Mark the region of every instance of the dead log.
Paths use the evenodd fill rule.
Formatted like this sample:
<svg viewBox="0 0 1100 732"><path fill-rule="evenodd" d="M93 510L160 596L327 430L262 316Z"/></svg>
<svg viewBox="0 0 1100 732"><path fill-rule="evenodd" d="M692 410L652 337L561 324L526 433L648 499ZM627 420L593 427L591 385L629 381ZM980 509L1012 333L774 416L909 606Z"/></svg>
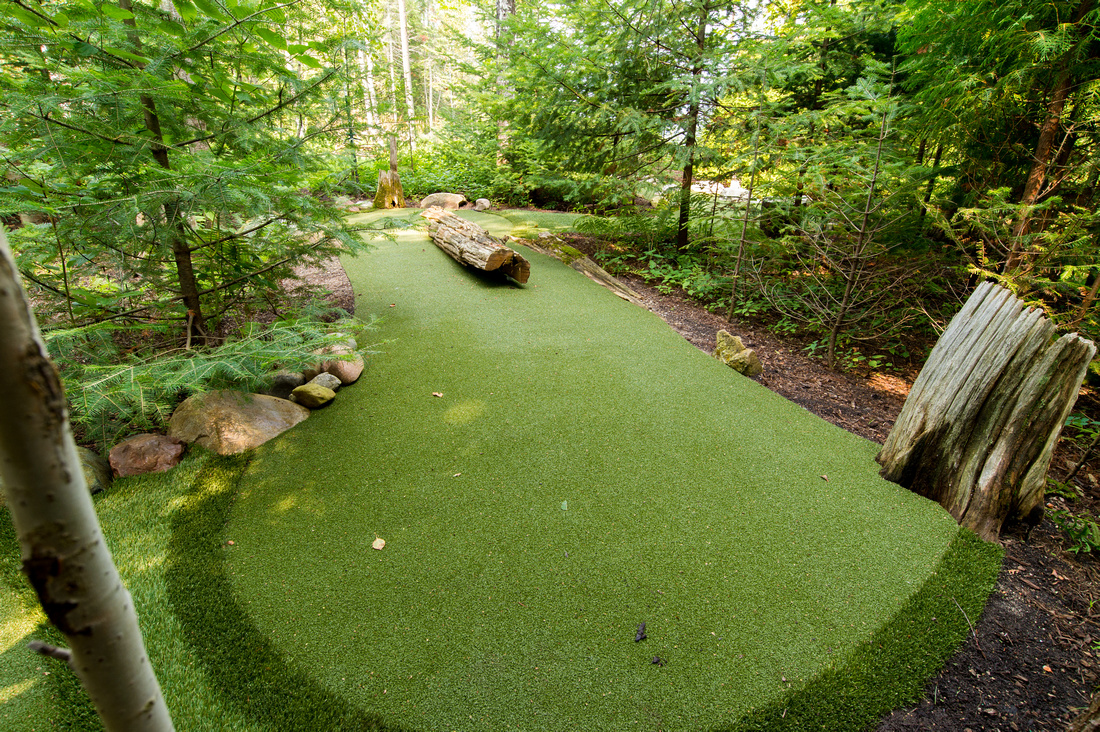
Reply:
<svg viewBox="0 0 1100 732"><path fill-rule="evenodd" d="M498 271L521 283L527 283L530 273L530 264L527 260L481 227L444 210L433 206L420 215L429 220L429 233L434 243L458 262L489 272Z"/></svg>
<svg viewBox="0 0 1100 732"><path fill-rule="evenodd" d="M963 525L987 540L995 540L1007 519L1038 519L1042 511L1046 478L1052 452L1097 347L1073 333L1053 341L1055 326L1037 309L1029 308L1005 289L988 282L978 287L944 332L914 384L878 458L884 477L940 503Z"/></svg>
<svg viewBox="0 0 1100 732"><path fill-rule="evenodd" d="M558 237L540 235L539 239L526 242L528 247L538 252L555 258L611 291L619 297L638 306L645 307L640 295L609 273L580 251L566 244Z"/></svg>

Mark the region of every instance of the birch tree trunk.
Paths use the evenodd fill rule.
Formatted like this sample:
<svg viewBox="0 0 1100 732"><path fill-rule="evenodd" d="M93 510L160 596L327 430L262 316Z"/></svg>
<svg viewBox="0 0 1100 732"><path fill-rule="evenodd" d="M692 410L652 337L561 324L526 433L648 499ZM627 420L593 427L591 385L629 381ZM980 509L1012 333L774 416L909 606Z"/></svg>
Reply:
<svg viewBox="0 0 1100 732"><path fill-rule="evenodd" d="M361 47L357 52L358 63L363 81L363 102L367 127L372 131L376 130L377 122L375 114L376 104L374 94L374 83L373 60Z"/></svg>
<svg viewBox="0 0 1100 732"><path fill-rule="evenodd" d="M1038 310L1025 307L1012 293L987 281L978 287L942 335L913 386L878 458L884 477L940 503L963 525L987 540L996 540L1005 521L1011 518L1033 518L1042 511L1046 476L1053 449L1097 347L1074 333L1053 341L1054 325Z"/></svg>
<svg viewBox="0 0 1100 732"><path fill-rule="evenodd" d="M173 729L171 718L145 651L132 600L122 583L100 530L69 426L67 404L57 371L48 358L22 288L4 232L0 228L0 392L5 393L5 418L0 421L0 474L21 547L23 568L51 622L66 636L71 650L51 649L49 655L64 658L83 684L108 732L157 732Z"/></svg>
<svg viewBox="0 0 1100 732"><path fill-rule="evenodd" d="M408 27L405 0L397 0L401 46L402 64L404 83L404 93L407 110L407 118L410 148L411 153L416 152L415 129L415 111L413 97L413 89L408 37Z"/></svg>

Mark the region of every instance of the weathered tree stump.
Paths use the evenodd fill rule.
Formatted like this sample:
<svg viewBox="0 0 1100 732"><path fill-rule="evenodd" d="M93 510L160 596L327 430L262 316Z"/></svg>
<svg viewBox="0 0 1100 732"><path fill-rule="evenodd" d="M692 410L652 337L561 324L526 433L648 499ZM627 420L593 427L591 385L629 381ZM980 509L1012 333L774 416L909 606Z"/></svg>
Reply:
<svg viewBox="0 0 1100 732"><path fill-rule="evenodd" d="M398 161L396 137L391 135L389 141L389 171L380 171L374 202L374 209L406 208L406 203L398 171Z"/></svg>
<svg viewBox="0 0 1100 732"><path fill-rule="evenodd" d="M1055 327L1039 310L1028 308L1007 290L988 282L978 287L944 332L913 386L878 458L884 477L942 504L959 522L987 540L996 540L1005 521L1011 518L1037 518L1042 512L1046 476L1054 446L1097 347L1074 333L1053 341Z"/></svg>
<svg viewBox="0 0 1100 732"><path fill-rule="evenodd" d="M404 208L406 204L399 175L396 171L380 171L374 202L374 209Z"/></svg>
<svg viewBox="0 0 1100 732"><path fill-rule="evenodd" d="M487 272L498 271L521 283L527 283L530 273L530 264L526 259L494 237L481 227L446 211L438 207L432 207L420 215L429 220L429 233L434 243L458 262Z"/></svg>

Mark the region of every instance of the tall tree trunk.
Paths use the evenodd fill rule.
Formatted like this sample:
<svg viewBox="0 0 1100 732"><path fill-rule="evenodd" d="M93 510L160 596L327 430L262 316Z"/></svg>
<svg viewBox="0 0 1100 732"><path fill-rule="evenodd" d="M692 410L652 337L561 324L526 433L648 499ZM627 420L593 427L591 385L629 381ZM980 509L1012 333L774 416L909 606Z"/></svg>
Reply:
<svg viewBox="0 0 1100 732"><path fill-rule="evenodd" d="M506 71L510 61L512 38L510 34L505 34L506 20L516 12L516 0L496 0L496 34L498 53L498 63L499 69L497 79L498 93L501 99L511 99L512 93L506 79ZM509 143L508 121L501 115L497 121L497 165L502 166L506 164L506 159L504 153Z"/></svg>
<svg viewBox="0 0 1100 732"><path fill-rule="evenodd" d="M374 90L373 59L361 47L357 53L361 76L363 80L363 106L368 129L373 131L377 125L377 119L375 115L376 105Z"/></svg>
<svg viewBox="0 0 1100 732"><path fill-rule="evenodd" d="M389 74L390 88L393 114L392 121L394 130L399 126L399 104L396 79L395 45L393 23L390 2L386 0L384 20L386 57Z"/></svg>
<svg viewBox="0 0 1100 732"><path fill-rule="evenodd" d="M415 153L416 149L415 114L408 35L408 29L405 0L397 0L401 46L402 66L404 82L404 93L406 105L410 152Z"/></svg>
<svg viewBox="0 0 1100 732"><path fill-rule="evenodd" d="M175 264L182 298L187 311L187 341L206 342L205 322L197 280L194 273L192 253L186 238L186 220L179 214L179 200L173 199L165 202L163 206L172 253ZM145 127L152 134L151 153L158 165L165 170L171 170L168 148L164 143L159 117L152 96L142 95L138 98L143 108ZM128 35L136 53L141 54L142 45L137 30L135 17L123 21L131 29ZM119 0L119 8L132 12L132 0ZM138 68L144 68L143 64L138 64Z"/></svg>
<svg viewBox="0 0 1100 732"><path fill-rule="evenodd" d="M936 175L935 171L939 166L943 150L943 143L937 145L932 165L933 172L928 181L919 218L924 218L928 211L936 180Z"/></svg>
<svg viewBox="0 0 1100 732"><path fill-rule="evenodd" d="M689 223L690 219L691 195L700 111L700 85L703 69L703 58L706 48L706 33L710 7L704 3L700 8L695 36L696 46L696 54L692 70L692 79L684 144L687 151L687 156L682 175L676 245L677 249L686 250L690 242Z"/></svg>
<svg viewBox="0 0 1100 732"><path fill-rule="evenodd" d="M1067 102L1075 86L1075 80L1069 60L1063 60L1047 104L1046 115L1041 127L1028 177L1019 202L1021 206L1019 217L1014 227L1011 249L1002 269L1002 273L1010 273L1021 269L1026 264L1029 235L1041 229L1041 223L1037 226L1031 210L1038 202L1044 191L1044 183L1058 153L1055 143L1062 128L1061 120ZM1092 9L1095 0L1083 0L1077 8L1073 24L1077 26Z"/></svg>
<svg viewBox="0 0 1100 732"><path fill-rule="evenodd" d="M41 645L39 651L66 660L88 693L108 732L161 732L173 730L171 717L146 654L132 599L120 580L98 523L69 426L67 404L58 373L48 357L19 279L4 231L0 227L0 390L4 395L5 418L0 421L0 475L21 548L23 568L51 623L65 635L71 649L55 649Z"/></svg>

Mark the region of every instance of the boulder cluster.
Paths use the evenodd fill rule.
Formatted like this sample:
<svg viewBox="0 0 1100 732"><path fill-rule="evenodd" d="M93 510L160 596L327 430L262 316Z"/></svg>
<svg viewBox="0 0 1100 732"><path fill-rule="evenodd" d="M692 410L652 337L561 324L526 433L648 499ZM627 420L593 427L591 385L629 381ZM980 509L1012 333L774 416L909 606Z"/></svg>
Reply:
<svg viewBox="0 0 1100 732"><path fill-rule="evenodd" d="M356 352L356 343L350 339L319 352L318 356L327 358L313 367L301 372L283 370L273 373L265 393L248 393L230 390L217 390L191 396L180 404L169 419L167 435L143 434L133 436L113 447L97 470L108 476L88 483L93 492L104 489L110 473L120 477L167 470L179 463L188 444L194 443L222 455L236 454L258 446L308 418L312 410L323 408L334 400L339 389L358 380L366 366L363 357ZM93 464L88 458L85 465Z"/></svg>

